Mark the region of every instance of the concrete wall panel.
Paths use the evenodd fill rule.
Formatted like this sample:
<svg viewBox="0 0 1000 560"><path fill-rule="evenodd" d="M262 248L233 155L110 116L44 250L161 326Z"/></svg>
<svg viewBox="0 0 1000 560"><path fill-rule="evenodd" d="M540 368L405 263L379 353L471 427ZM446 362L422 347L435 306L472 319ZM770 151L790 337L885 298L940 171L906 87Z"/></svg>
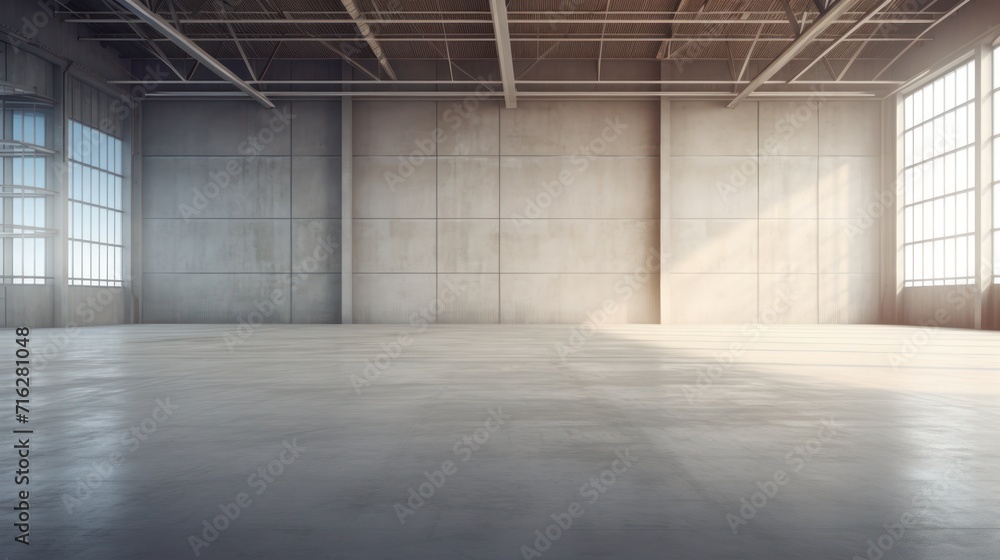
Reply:
<svg viewBox="0 0 1000 560"><path fill-rule="evenodd" d="M645 101L618 101L611 103L599 101L535 101L521 103L516 111L501 111L500 116L500 155L634 155L657 156L659 143L658 104Z"/></svg>
<svg viewBox="0 0 1000 560"><path fill-rule="evenodd" d="M292 114L290 103L277 101L275 110L267 110L254 101L159 101L145 102L143 109L143 154L147 156L159 155L174 156L289 155L291 148L291 128L297 119L288 117Z"/></svg>
<svg viewBox="0 0 1000 560"><path fill-rule="evenodd" d="M629 273L644 265L649 249L658 246L658 224L653 220L501 220L500 266L504 273Z"/></svg>
<svg viewBox="0 0 1000 560"><path fill-rule="evenodd" d="M67 300L69 320L78 326L112 325L125 323L125 289L120 287L70 286L67 292Z"/></svg>
<svg viewBox="0 0 1000 560"><path fill-rule="evenodd" d="M703 218L707 219L734 218L757 218L758 188L757 160L756 156L738 157L675 157L671 159L671 202L671 218Z"/></svg>
<svg viewBox="0 0 1000 560"><path fill-rule="evenodd" d="M291 158L291 210L293 218L339 218L341 214L342 193L341 188L341 158L335 157L304 156Z"/></svg>
<svg viewBox="0 0 1000 560"><path fill-rule="evenodd" d="M341 322L341 274L298 274L293 277L293 290L291 298L291 313L290 322L296 324L336 324Z"/></svg>
<svg viewBox="0 0 1000 560"><path fill-rule="evenodd" d="M881 153L881 109L879 103L870 103L839 101L827 101L821 106L819 121L819 155L828 156L873 156Z"/></svg>
<svg viewBox="0 0 1000 560"><path fill-rule="evenodd" d="M723 101L677 101L671 103L670 128L671 155L676 156L758 156L758 104L754 102L746 102L733 110L727 109Z"/></svg>
<svg viewBox="0 0 1000 560"><path fill-rule="evenodd" d="M437 126L442 130L442 136L438 145L438 154L443 155L457 155L461 156L480 155L494 155L499 153L500 137L500 115L501 107L500 102L476 100L441 102L437 104L438 119Z"/></svg>
<svg viewBox="0 0 1000 560"><path fill-rule="evenodd" d="M4 287L6 307L5 318L7 328L15 328L23 326L38 328L54 327L54 287L50 285L9 285Z"/></svg>
<svg viewBox="0 0 1000 560"><path fill-rule="evenodd" d="M354 243L354 270L359 273L436 273L436 222L432 220L410 219L368 219L354 221L353 229Z"/></svg>
<svg viewBox="0 0 1000 560"><path fill-rule="evenodd" d="M436 154L437 107L435 102L394 100L392 101L357 101L353 103L353 152L355 156L408 156L414 154L425 157Z"/></svg>
<svg viewBox="0 0 1000 560"><path fill-rule="evenodd" d="M310 102L278 103L278 112L265 110L252 101L192 102L145 103L143 125L143 292L143 320L147 322L233 322L250 312L248 307L278 285L288 292L288 300L278 306L267 322L339 322L341 290L341 225L340 102ZM295 286L288 285L291 271L313 273L295 277ZM295 303L293 288L303 291ZM194 209L185 213L182 204Z"/></svg>
<svg viewBox="0 0 1000 560"><path fill-rule="evenodd" d="M757 304L758 278L756 274L671 274L668 280L670 303L671 322L682 324L744 324L754 319L758 312Z"/></svg>
<svg viewBox="0 0 1000 560"><path fill-rule="evenodd" d="M818 226L816 220L790 220L760 219L759 223L760 239L760 273L771 273L817 274L818 269Z"/></svg>
<svg viewBox="0 0 1000 560"><path fill-rule="evenodd" d="M818 158L814 156L773 157L764 156L760 157L759 183L759 217L764 218L798 218L813 219L817 218L818 179L819 175Z"/></svg>
<svg viewBox="0 0 1000 560"><path fill-rule="evenodd" d="M373 218L434 218L436 214L436 167L434 159L428 157L420 165L408 167L397 157L354 157L353 165L354 187L353 191L354 217L358 219Z"/></svg>
<svg viewBox="0 0 1000 560"><path fill-rule="evenodd" d="M437 323L443 323L495 324L500 322L500 274L438 274L438 298L442 303L442 310L437 317Z"/></svg>
<svg viewBox="0 0 1000 560"><path fill-rule="evenodd" d="M286 323L290 321L290 278L288 274L154 274L146 273L143 279L143 318L146 323L222 323L233 324L241 322Z"/></svg>
<svg viewBox="0 0 1000 560"><path fill-rule="evenodd" d="M250 220L202 219L186 221L180 220L159 220L151 219L145 221L143 234L145 272L200 273L210 272L257 273L289 272L291 260L291 237L289 220Z"/></svg>
<svg viewBox="0 0 1000 560"><path fill-rule="evenodd" d="M337 219L297 219L292 221L292 271L310 273L340 273L342 267L340 246L342 233L341 220Z"/></svg>
<svg viewBox="0 0 1000 560"><path fill-rule="evenodd" d="M298 155L336 156L341 154L341 106L339 101L297 101L293 103L294 120L291 137L292 153Z"/></svg>
<svg viewBox="0 0 1000 560"><path fill-rule="evenodd" d="M500 192L500 162L496 156L490 157L441 157L437 159L437 216L442 219L461 218L484 218L498 219L499 215L498 211Z"/></svg>
<svg viewBox="0 0 1000 560"><path fill-rule="evenodd" d="M623 274L512 274L500 275L501 303L501 322L507 324L536 323L582 323L602 313L607 317L603 324L637 323L659 323L658 274L650 274L644 282L631 287Z"/></svg>
<svg viewBox="0 0 1000 560"><path fill-rule="evenodd" d="M659 214L659 166L657 157L609 157L590 160L580 157L526 157L504 157L501 162L501 215L505 218L547 218L656 219Z"/></svg>
<svg viewBox="0 0 1000 560"><path fill-rule="evenodd" d="M467 219L459 220L441 220L437 221L438 237L437 269L439 273L472 273L499 272L499 248L500 244L499 233L500 225L498 220L485 220Z"/></svg>
<svg viewBox="0 0 1000 560"><path fill-rule="evenodd" d="M744 104L735 113L715 102L670 102L669 184L669 224L665 223L671 272L664 277L665 318L678 323L718 322L739 324L753 317L784 323L835 322L874 322L879 316L877 282L869 283L879 275L880 223L863 224L863 211L878 199L880 150L879 103L794 101ZM790 305L781 298L782 294L794 299ZM740 272L757 272L754 278Z"/></svg>
<svg viewBox="0 0 1000 560"><path fill-rule="evenodd" d="M756 220L728 220L674 219L669 222L671 246L671 257L668 269L671 273L756 273L758 265L758 224Z"/></svg>
<svg viewBox="0 0 1000 560"><path fill-rule="evenodd" d="M411 324L411 317L415 314L431 317L427 322L436 323L433 312L437 291L436 274L355 274L353 293L354 323L389 324Z"/></svg>
<svg viewBox="0 0 1000 560"><path fill-rule="evenodd" d="M879 304L878 274L820 274L818 291L819 303L819 323L824 324L871 324L878 322Z"/></svg>
<svg viewBox="0 0 1000 560"><path fill-rule="evenodd" d="M877 219L866 227L859 227L857 220L837 219L819 219L819 273L829 273L874 274L879 272L879 248L880 232Z"/></svg>
<svg viewBox="0 0 1000 560"><path fill-rule="evenodd" d="M196 157L146 157L143 166L143 216L150 218L287 218L290 192L288 181L288 158Z"/></svg>
<svg viewBox="0 0 1000 560"><path fill-rule="evenodd" d="M771 102L761 103L759 107L759 118L760 122L759 137L760 152L762 156L787 156L794 155L813 156L818 153L819 133L819 111L817 103L812 101L790 101L788 102Z"/></svg>
<svg viewBox="0 0 1000 560"><path fill-rule="evenodd" d="M878 197L880 185L880 157L845 157L819 157L819 218L850 218L857 219L866 215L879 216L878 212L869 213L868 209L874 204L881 204Z"/></svg>
<svg viewBox="0 0 1000 560"><path fill-rule="evenodd" d="M759 321L763 324L816 324L818 320L818 274L759 274Z"/></svg>

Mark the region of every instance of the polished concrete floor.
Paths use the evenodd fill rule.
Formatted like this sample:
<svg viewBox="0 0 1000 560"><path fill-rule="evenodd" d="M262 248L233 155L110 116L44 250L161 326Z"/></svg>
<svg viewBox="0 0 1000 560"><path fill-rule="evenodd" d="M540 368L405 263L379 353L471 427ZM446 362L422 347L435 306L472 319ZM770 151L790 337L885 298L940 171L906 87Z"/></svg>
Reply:
<svg viewBox="0 0 1000 560"><path fill-rule="evenodd" d="M720 327L607 327L595 332L567 326L436 326L422 330L400 326L263 326L241 334L230 326L146 326L86 328L66 338L60 330L36 330L30 339L36 362L31 385L30 548L13 543L14 441L9 432L0 455L4 476L1 557L55 559L500 559L835 559L968 560L1000 557L1000 333L868 326ZM14 405L11 376L0 391L5 407ZM13 354L13 332L8 329L1 345Z"/></svg>

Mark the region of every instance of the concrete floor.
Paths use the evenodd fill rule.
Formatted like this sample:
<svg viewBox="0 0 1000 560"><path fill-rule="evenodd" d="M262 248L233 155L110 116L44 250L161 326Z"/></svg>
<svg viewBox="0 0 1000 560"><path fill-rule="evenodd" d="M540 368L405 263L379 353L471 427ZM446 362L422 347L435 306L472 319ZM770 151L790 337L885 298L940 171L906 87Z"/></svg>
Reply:
<svg viewBox="0 0 1000 560"><path fill-rule="evenodd" d="M611 327L581 334L571 326L433 326L422 332L402 326L259 326L229 352L225 337L238 335L232 326L149 326L94 327L77 332L43 365L38 359L59 330L35 330L31 343L36 359L31 398L31 549L13 544L11 509L3 515L5 555L17 558L174 559L199 557L224 559L333 558L384 559L412 558L680 559L997 559L1000 544L1000 334L871 326L792 326L753 331L737 327ZM386 366L355 390L350 379L361 380L367 361ZM13 471L13 449L5 442L0 467ZM3 383L2 402L13 402L12 383ZM410 489L430 496L407 504ZM7 504L15 488L8 478L3 492ZM11 331L1 344L13 354ZM285 442L305 449L285 452ZM204 529L213 519L222 531Z"/></svg>

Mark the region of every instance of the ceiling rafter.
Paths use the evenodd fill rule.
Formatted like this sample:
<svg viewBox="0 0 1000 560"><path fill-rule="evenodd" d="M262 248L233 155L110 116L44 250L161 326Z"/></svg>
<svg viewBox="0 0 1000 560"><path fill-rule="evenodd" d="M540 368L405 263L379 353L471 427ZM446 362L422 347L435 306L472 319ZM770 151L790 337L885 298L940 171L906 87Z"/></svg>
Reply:
<svg viewBox="0 0 1000 560"><path fill-rule="evenodd" d="M971 0L927 0L917 9L897 0L589 0L583 8L530 9L556 5L497 0L466 6L442 0L424 0L391 10L380 9L388 0L342 0L330 8L299 3L291 11L289 0L106 0L58 0L61 20L90 28L79 39L104 43L126 59L155 61L174 72L180 81L165 80L163 93L207 83L202 61L195 59L167 31L153 33L145 20L118 7L117 3L138 3L191 43L258 90L267 89L268 96L287 89L300 93L332 82L319 80L280 85L273 79L286 72L285 61L297 59L322 60L339 58L356 69L355 82L396 84L402 94L438 89L461 94L472 81L502 96L513 107L522 85L530 95L592 92L596 94L689 91L697 83L734 101L778 93L797 94L810 84L843 94L849 85L862 87L859 93L887 95L892 81L880 78L914 46L936 39L927 32ZM696 74L672 73L673 77L705 77L704 81L672 81L657 87L644 81L605 81L621 61L636 61L637 78L662 76L662 65L644 65L660 60L700 65ZM585 59L594 65L580 65L579 75L556 72L559 77L597 78L592 82L560 80L558 84L524 77L546 78L550 67ZM417 61L439 61L436 72L418 70ZM765 76L781 61L780 78ZM395 79L404 69L409 80ZM431 82L419 87L416 78Z"/></svg>

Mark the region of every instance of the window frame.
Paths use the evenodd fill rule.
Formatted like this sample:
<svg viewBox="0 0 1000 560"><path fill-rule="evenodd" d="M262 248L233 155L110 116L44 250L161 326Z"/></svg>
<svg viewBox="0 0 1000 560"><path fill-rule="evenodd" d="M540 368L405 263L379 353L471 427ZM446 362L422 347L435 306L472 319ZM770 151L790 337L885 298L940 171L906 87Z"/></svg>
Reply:
<svg viewBox="0 0 1000 560"><path fill-rule="evenodd" d="M67 148L68 175L67 188L67 279L69 286L95 286L124 287L125 233L125 140L75 119L67 118L68 139Z"/></svg>
<svg viewBox="0 0 1000 560"><path fill-rule="evenodd" d="M976 187L977 145L976 124L979 117L977 106L977 66L975 57L970 55L951 64L921 85L902 95L900 99L902 118L900 129L902 158L900 164L903 187L899 211L902 216L902 279L904 288L932 286L968 286L976 284ZM958 184L964 178L965 188Z"/></svg>

